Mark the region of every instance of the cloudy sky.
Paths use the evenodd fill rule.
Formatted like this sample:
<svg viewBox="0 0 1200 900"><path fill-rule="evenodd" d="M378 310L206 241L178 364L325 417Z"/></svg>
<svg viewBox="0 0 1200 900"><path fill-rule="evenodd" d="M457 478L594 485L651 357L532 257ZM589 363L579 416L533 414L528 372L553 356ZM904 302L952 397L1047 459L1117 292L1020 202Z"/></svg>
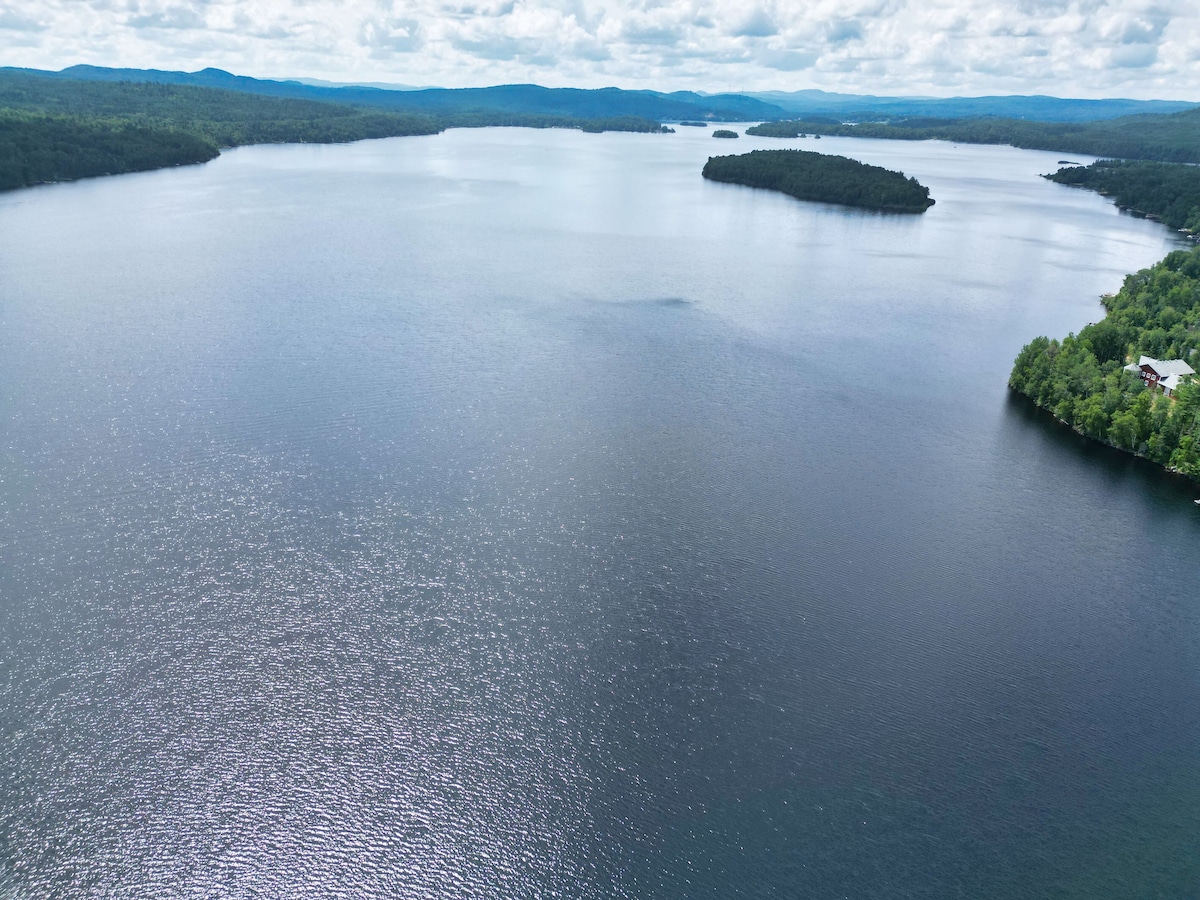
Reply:
<svg viewBox="0 0 1200 900"><path fill-rule="evenodd" d="M468 86L520 81L562 86L710 90L820 89L861 93L949 95L1036 93L1083 97L1115 96L1200 100L1200 3L1195 0L787 0L645 0L623 3L612 0L0 0L0 64L58 69L75 63L194 70L210 65L259 77L301 76L347 81Z"/></svg>

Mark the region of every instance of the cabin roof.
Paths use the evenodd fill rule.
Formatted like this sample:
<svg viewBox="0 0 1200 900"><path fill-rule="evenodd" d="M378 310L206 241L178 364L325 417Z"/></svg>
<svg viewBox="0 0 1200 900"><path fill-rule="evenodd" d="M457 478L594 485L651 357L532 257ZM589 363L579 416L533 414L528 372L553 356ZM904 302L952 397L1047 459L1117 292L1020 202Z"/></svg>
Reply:
<svg viewBox="0 0 1200 900"><path fill-rule="evenodd" d="M1152 357L1141 355L1137 364L1130 364L1124 368L1128 371L1136 371L1148 366L1161 380L1170 376L1179 376L1195 374L1195 370L1186 362L1182 359L1166 360L1158 360Z"/></svg>

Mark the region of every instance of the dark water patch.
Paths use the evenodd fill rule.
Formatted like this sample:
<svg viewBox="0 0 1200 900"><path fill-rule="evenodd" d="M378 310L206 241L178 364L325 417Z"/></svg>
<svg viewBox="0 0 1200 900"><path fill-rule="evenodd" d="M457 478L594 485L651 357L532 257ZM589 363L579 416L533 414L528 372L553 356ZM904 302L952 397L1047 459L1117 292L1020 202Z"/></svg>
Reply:
<svg viewBox="0 0 1200 900"><path fill-rule="evenodd" d="M1006 404L1014 420L1044 440L1047 447L1078 459L1086 470L1113 487L1121 486L1168 504L1192 499L1200 490L1194 480L1170 471L1151 461L1117 449L1082 435L1047 411L1038 407L1028 397L1009 391Z"/></svg>

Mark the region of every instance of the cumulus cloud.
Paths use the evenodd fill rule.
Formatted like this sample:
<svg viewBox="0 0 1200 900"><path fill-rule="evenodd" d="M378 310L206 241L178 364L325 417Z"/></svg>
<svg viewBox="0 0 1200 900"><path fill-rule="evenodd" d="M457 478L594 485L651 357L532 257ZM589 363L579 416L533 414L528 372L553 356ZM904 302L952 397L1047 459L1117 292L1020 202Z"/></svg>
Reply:
<svg viewBox="0 0 1200 900"><path fill-rule="evenodd" d="M359 41L365 46L371 48L372 56L388 58L392 53L413 53L423 45L420 22L414 18L392 17L372 17L362 22L359 31Z"/></svg>
<svg viewBox="0 0 1200 900"><path fill-rule="evenodd" d="M47 30L47 25L38 19L21 12L14 8L0 5L0 32L38 32Z"/></svg>
<svg viewBox="0 0 1200 900"><path fill-rule="evenodd" d="M188 6L176 5L144 14L137 14L129 16L126 20L126 26L135 29L197 29L206 27L206 21L202 10Z"/></svg>
<svg viewBox="0 0 1200 900"><path fill-rule="evenodd" d="M757 8L752 10L733 31L734 36L747 37L767 37L778 34L779 30L772 17L764 9Z"/></svg>
<svg viewBox="0 0 1200 900"><path fill-rule="evenodd" d="M1115 48L1112 52L1110 59L1113 66L1119 68L1143 68L1151 65L1157 60L1157 46L1143 43L1134 43Z"/></svg>
<svg viewBox="0 0 1200 900"><path fill-rule="evenodd" d="M839 19L827 23L826 32L828 39L834 45L853 40L860 40L863 36L863 26L859 21L852 19Z"/></svg>
<svg viewBox="0 0 1200 900"><path fill-rule="evenodd" d="M811 68L815 64L818 57L816 52L806 52L784 49L780 50L767 50L760 54L758 58L765 67L782 72L796 72Z"/></svg>
<svg viewBox="0 0 1200 900"><path fill-rule="evenodd" d="M628 21L623 24L620 35L624 42L636 45L640 44L673 46L679 44L685 35L682 27L671 25L657 25L634 21Z"/></svg>
<svg viewBox="0 0 1200 900"><path fill-rule="evenodd" d="M547 84L731 90L808 88L892 94L1050 93L1079 96L1200 97L1200 12L1191 5L1145 0L744 0L225 0L0 0L0 63L52 68L78 63L196 69L211 65L257 76L305 75L343 81L393 81L453 86L535 80Z"/></svg>

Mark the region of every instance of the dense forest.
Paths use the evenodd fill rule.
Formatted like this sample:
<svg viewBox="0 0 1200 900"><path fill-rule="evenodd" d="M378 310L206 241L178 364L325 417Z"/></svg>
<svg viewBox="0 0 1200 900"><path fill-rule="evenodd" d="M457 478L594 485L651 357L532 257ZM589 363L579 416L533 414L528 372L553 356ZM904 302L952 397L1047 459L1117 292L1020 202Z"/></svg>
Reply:
<svg viewBox="0 0 1200 900"><path fill-rule="evenodd" d="M1146 387L1140 378L1123 370L1127 359L1137 360L1142 354L1160 359L1182 358L1198 369L1197 349L1200 345L1200 249L1174 251L1155 266L1127 277L1119 293L1104 300L1108 316L1060 342L1040 336L1021 350L1009 380L1010 387L1027 396L1084 435L1153 460L1200 481L1200 383L1185 383L1176 389L1174 398Z"/></svg>
<svg viewBox="0 0 1200 900"><path fill-rule="evenodd" d="M1174 228L1200 234L1200 167L1178 164L1137 161L1100 160L1088 166L1065 167L1046 177L1059 183L1092 189L1112 198L1118 206L1157 219Z"/></svg>
<svg viewBox="0 0 1200 900"><path fill-rule="evenodd" d="M0 109L0 191L50 181L62 181L107 174L145 170L208 161L219 154L216 144L200 136L170 129L145 127L127 121L57 117Z"/></svg>
<svg viewBox="0 0 1200 900"><path fill-rule="evenodd" d="M726 129L716 129L710 135L715 138L734 139L739 137L738 132Z"/></svg>
<svg viewBox="0 0 1200 900"><path fill-rule="evenodd" d="M84 81L30 74L15 70L0 70L0 189L208 161L223 147L276 142L332 143L393 136L433 134L450 127L476 127L498 125L575 128L593 132L609 130L651 132L664 130L658 122L634 116L585 119L483 110L466 110L439 116L392 112L313 100L278 97L178 84Z"/></svg>
<svg viewBox="0 0 1200 900"><path fill-rule="evenodd" d="M436 133L442 125L427 117L389 114L312 101L271 98L207 88L156 84L92 83L0 72L0 189L208 161L224 147L271 142L340 142L375 137Z"/></svg>
<svg viewBox="0 0 1200 900"><path fill-rule="evenodd" d="M927 188L901 173L866 164L844 157L797 150L757 150L746 154L710 158L702 170L703 177L712 180L780 191L802 200L842 204L883 211L921 213L934 203Z"/></svg>
<svg viewBox="0 0 1200 900"><path fill-rule="evenodd" d="M265 97L218 89L148 83L102 83L50 78L0 70L0 109L17 110L84 122L98 120L120 120L149 128L168 128L196 135L222 147L267 142L337 142L384 136L435 133L445 126L428 116L400 115L316 101Z"/></svg>
<svg viewBox="0 0 1200 900"><path fill-rule="evenodd" d="M632 117L654 120L673 119L735 121L779 119L786 115L782 108L744 95L704 95L683 91L667 94L647 90L548 88L531 84L509 84L480 88L391 90L365 86L312 85L295 81L257 79L211 68L192 73L139 69L118 69L81 65L55 72L36 70L11 70L45 77L107 82L147 82L217 88L253 94L323 101L387 111L413 113L442 117L481 112L575 121Z"/></svg>
<svg viewBox="0 0 1200 900"><path fill-rule="evenodd" d="M1200 107L1168 115L1136 115L1100 121L1061 123L992 118L950 120L946 119L912 118L885 122L840 123L830 117L765 123L748 129L746 134L793 139L803 133L905 140L937 139L961 143L1004 144L1020 148L1082 153L1094 156L1190 163L1200 163Z"/></svg>

